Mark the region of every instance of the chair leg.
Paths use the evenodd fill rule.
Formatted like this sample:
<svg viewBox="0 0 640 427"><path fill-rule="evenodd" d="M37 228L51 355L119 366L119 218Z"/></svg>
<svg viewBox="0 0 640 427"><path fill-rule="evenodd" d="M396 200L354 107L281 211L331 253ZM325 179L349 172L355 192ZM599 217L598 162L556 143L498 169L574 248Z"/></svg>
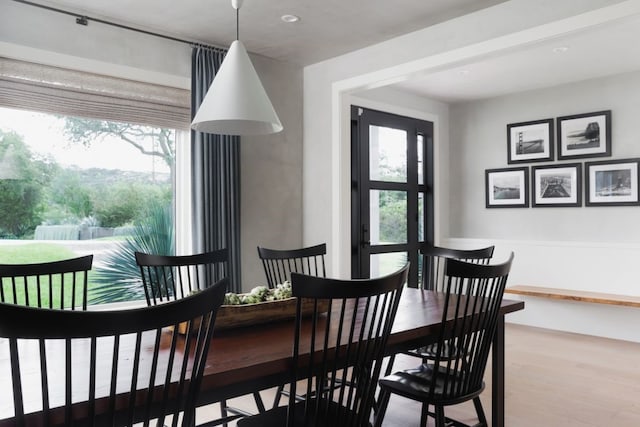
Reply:
<svg viewBox="0 0 640 427"><path fill-rule="evenodd" d="M440 406L436 406L435 408L436 422L436 427L446 427L446 419L444 413L444 407Z"/></svg>
<svg viewBox="0 0 640 427"><path fill-rule="evenodd" d="M280 402L282 395L284 386L283 385L279 385L277 388L275 396L274 401L272 408L277 408L280 403Z"/></svg>
<svg viewBox="0 0 640 427"><path fill-rule="evenodd" d="M223 419L227 417L227 402L226 400L222 400L220 401L221 411L221 418ZM222 424L222 427L228 427L228 425L226 422Z"/></svg>
<svg viewBox="0 0 640 427"><path fill-rule="evenodd" d="M259 392L254 392L253 394L256 405L258 412L258 413L262 413L266 411L263 401Z"/></svg>
<svg viewBox="0 0 640 427"><path fill-rule="evenodd" d="M421 412L420 427L426 427L428 422L429 414L429 406L427 403L423 402L421 408Z"/></svg>
<svg viewBox="0 0 640 427"><path fill-rule="evenodd" d="M480 425L486 427L488 426L486 417L481 401L479 397L474 397L473 401L477 415Z"/></svg>
<svg viewBox="0 0 640 427"><path fill-rule="evenodd" d="M374 427L381 427L382 425L390 397L390 392L383 390L381 390L378 400L378 406L377 410L374 414Z"/></svg>

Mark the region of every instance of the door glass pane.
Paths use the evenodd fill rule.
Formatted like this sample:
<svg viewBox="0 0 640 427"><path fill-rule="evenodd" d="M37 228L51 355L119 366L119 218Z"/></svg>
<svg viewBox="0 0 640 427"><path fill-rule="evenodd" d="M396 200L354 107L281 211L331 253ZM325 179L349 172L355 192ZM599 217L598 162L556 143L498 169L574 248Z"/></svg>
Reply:
<svg viewBox="0 0 640 427"><path fill-rule="evenodd" d="M418 179L418 184L420 185L424 184L424 180L423 171L424 167L423 154L423 143L424 139L423 135L419 134L417 136L417 157Z"/></svg>
<svg viewBox="0 0 640 427"><path fill-rule="evenodd" d="M370 277L373 278L388 275L402 268L407 262L407 252L390 252L392 253L372 254L370 258Z"/></svg>
<svg viewBox="0 0 640 427"><path fill-rule="evenodd" d="M371 245L398 243L407 243L407 193L403 191L370 190L370 241Z"/></svg>
<svg viewBox="0 0 640 427"><path fill-rule="evenodd" d="M425 238L424 237L424 193L418 193L418 242L424 242Z"/></svg>
<svg viewBox="0 0 640 427"><path fill-rule="evenodd" d="M377 181L400 182L407 182L407 132L403 130L371 125L369 128L370 179Z"/></svg>

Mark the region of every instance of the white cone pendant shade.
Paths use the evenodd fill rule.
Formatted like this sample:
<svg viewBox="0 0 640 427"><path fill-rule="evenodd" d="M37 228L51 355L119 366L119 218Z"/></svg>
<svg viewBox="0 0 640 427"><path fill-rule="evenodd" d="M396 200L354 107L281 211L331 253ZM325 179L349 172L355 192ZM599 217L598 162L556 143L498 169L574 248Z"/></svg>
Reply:
<svg viewBox="0 0 640 427"><path fill-rule="evenodd" d="M229 135L255 135L275 133L281 131L283 127L267 95L253 66L242 42L236 40L232 44L202 103L199 108L191 125L192 129L200 132Z"/></svg>

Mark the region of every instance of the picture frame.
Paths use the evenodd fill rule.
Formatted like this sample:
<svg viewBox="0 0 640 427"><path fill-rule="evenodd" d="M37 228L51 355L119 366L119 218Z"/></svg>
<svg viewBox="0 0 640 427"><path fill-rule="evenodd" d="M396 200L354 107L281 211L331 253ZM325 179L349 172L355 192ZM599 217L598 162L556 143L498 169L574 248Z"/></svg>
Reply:
<svg viewBox="0 0 640 427"><path fill-rule="evenodd" d="M585 180L586 206L635 206L640 205L639 191L640 183L640 158L625 159L591 162L585 162Z"/></svg>
<svg viewBox="0 0 640 427"><path fill-rule="evenodd" d="M532 166L532 206L537 207L578 207L582 206L582 163L573 163L571 164L561 164L538 166Z"/></svg>
<svg viewBox="0 0 640 427"><path fill-rule="evenodd" d="M513 168L489 169L485 170L485 196L486 208L524 208L529 207L529 167L518 167Z"/></svg>
<svg viewBox="0 0 640 427"><path fill-rule="evenodd" d="M554 120L551 118L540 120L509 124L507 126L508 159L508 164L527 162L553 161L554 157Z"/></svg>
<svg viewBox="0 0 640 427"><path fill-rule="evenodd" d="M557 119L557 156L559 160L595 157L607 157L611 156L611 110L605 110L596 112L559 117Z"/></svg>

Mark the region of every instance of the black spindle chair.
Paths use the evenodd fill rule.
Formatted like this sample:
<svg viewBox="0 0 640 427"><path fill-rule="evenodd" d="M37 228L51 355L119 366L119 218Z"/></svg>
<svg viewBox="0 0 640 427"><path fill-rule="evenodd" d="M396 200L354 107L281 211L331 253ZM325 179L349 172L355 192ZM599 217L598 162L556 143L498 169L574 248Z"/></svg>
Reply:
<svg viewBox="0 0 640 427"><path fill-rule="evenodd" d="M291 273L297 273L320 277L326 277L325 254L326 256L326 244L322 243L314 246L294 249L274 249L262 247L257 247L259 257L262 262L267 282L267 286L272 289L278 285L291 280ZM282 396L288 396L289 392L284 389L284 385L277 386L273 407L278 407ZM299 401L305 398L302 396L298 396Z"/></svg>
<svg viewBox="0 0 640 427"><path fill-rule="evenodd" d="M475 264L485 265L489 263L493 255L494 250L494 246L477 249L466 250L429 246L425 246L420 249L420 253L422 257L422 271L420 283L420 288L440 292L444 291L443 287L444 269L447 259L455 259ZM430 344L413 349L402 353L407 355L421 358L426 360L431 359L436 355L436 345ZM395 360L395 355L391 355L385 374L386 375L390 374ZM449 343L445 343L445 354L450 351L449 347Z"/></svg>
<svg viewBox="0 0 640 427"><path fill-rule="evenodd" d="M283 250L260 247L257 248L259 257L263 265L267 282L268 288L275 288L277 285L290 280L292 272L321 277L326 277L325 257L326 253L326 243L304 248Z"/></svg>
<svg viewBox="0 0 640 427"><path fill-rule="evenodd" d="M369 426L376 388L386 345L407 276L409 264L389 276L371 279L337 280L291 273L293 295L298 298L294 337L292 374L288 404L251 417L239 420L238 427L304 426L359 427ZM307 318L302 310L304 298L313 300L313 311ZM300 401L295 397L296 389L303 393L304 400Z"/></svg>
<svg viewBox="0 0 640 427"><path fill-rule="evenodd" d="M432 246L424 246L420 248L420 253L422 260L422 270L420 288L428 290L442 291L442 281L440 280L444 271L444 266L447 259L455 259L471 263L485 265L489 263L493 256L495 246L489 246L484 248L474 249L457 249Z"/></svg>
<svg viewBox="0 0 640 427"><path fill-rule="evenodd" d="M0 302L5 303L30 306L34 307L56 309L87 310L87 296L88 272L92 269L93 254L81 257L50 262L23 264L0 264Z"/></svg>
<svg viewBox="0 0 640 427"><path fill-rule="evenodd" d="M228 253L227 248L213 251L191 255L169 256L135 252L135 258L140 271L146 299L149 306L182 298L194 292L198 291L207 284L213 283L227 276Z"/></svg>
<svg viewBox="0 0 640 427"><path fill-rule="evenodd" d="M499 318L499 311L513 258L513 252L507 262L499 265L480 265L449 259L445 263L443 286L444 297L443 302L442 324L435 347L435 353L433 359L415 368L397 372L382 378L379 382L381 389L375 426L381 426L391 393L422 402L421 426L426 426L428 416L435 416L436 427L444 427L449 425L464 426L465 424L446 418L444 414L444 407L473 400L479 422L476 426L487 426L487 420L479 398L485 386L483 379L488 357ZM433 406L435 411L429 412L429 406Z"/></svg>
<svg viewBox="0 0 640 427"><path fill-rule="evenodd" d="M209 284L226 276L228 265L228 249L221 249L213 251L191 255L168 256L135 252L136 262L140 269L141 276L148 305L153 305L182 298L205 287ZM201 424L210 426L219 425L227 426L228 422L243 416L251 415L251 413L238 408L228 406L226 400L221 400L221 418L212 422ZM263 412L265 408L259 393L254 391L253 395L258 411Z"/></svg>
<svg viewBox="0 0 640 427"><path fill-rule="evenodd" d="M15 412L13 426L35 425L58 426L84 425L105 426L129 426L139 422L144 426L153 425L191 426L201 381L206 363L217 310L223 301L228 281L224 279L196 295L157 306L115 311L76 311L43 309L0 303L0 354L7 354L11 364L11 374L2 380L9 388ZM186 336L179 332L181 324L186 324Z"/></svg>

